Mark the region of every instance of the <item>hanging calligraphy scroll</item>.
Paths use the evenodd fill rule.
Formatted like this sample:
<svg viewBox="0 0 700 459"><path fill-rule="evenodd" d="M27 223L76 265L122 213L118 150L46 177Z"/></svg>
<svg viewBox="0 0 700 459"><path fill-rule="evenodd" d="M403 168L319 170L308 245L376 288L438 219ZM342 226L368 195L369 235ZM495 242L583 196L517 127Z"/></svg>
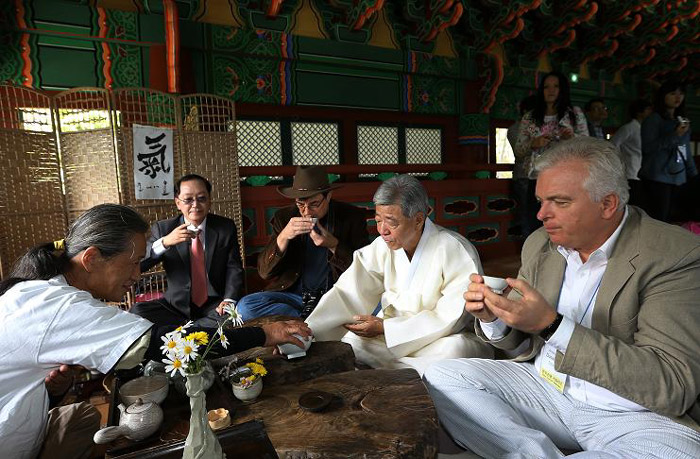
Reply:
<svg viewBox="0 0 700 459"><path fill-rule="evenodd" d="M174 175L173 168L173 130L169 128L145 126L133 124L133 133L134 174L135 194L136 199L174 199L173 188Z"/></svg>

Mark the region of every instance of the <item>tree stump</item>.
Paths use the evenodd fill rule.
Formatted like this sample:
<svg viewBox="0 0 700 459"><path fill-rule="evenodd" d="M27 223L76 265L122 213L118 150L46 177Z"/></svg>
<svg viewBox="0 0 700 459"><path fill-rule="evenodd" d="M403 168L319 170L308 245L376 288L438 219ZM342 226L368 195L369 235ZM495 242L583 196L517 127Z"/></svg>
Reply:
<svg viewBox="0 0 700 459"><path fill-rule="evenodd" d="M255 348L239 353L234 356L224 357L211 361L215 368L225 367L229 362L234 361L239 365L259 357L264 360L264 365L268 370L268 374L264 379L264 384L269 387L297 383L332 373L346 372L354 369L354 354L350 345L346 343L330 341L326 342L314 342L307 352L305 357L287 360L284 356L272 354L273 348Z"/></svg>

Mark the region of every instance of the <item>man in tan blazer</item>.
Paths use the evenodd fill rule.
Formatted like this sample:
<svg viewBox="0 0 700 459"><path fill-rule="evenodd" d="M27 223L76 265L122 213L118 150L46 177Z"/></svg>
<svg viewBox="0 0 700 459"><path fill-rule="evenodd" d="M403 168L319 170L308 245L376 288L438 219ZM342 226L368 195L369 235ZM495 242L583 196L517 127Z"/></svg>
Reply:
<svg viewBox="0 0 700 459"><path fill-rule="evenodd" d="M537 196L542 205L538 215L544 226L528 238L522 250L522 266L517 279L507 279L512 291L504 298L485 287L482 277L474 274L465 296L467 310L477 318L476 331L484 340L516 357L513 361L455 360L430 367L424 377L436 404L441 423L460 445L486 457L561 457L561 449L584 450L597 457L700 457L699 409L700 376L700 238L680 228L651 219L639 209L625 205L629 197L624 168L612 143L590 138L577 138L555 146L538 160Z"/></svg>

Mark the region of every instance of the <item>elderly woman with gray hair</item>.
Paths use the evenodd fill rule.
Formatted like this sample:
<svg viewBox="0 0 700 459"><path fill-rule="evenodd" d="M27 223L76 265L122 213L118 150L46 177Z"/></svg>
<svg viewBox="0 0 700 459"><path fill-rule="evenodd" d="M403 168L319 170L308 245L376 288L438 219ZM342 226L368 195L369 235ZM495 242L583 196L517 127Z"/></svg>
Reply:
<svg viewBox="0 0 700 459"><path fill-rule="evenodd" d="M427 193L418 180L408 175L400 175L385 181L374 194L375 218L379 235L371 244L355 252L352 264L340 277L332 289L325 294L306 322L313 328L317 340L342 340L351 344L358 361L375 368L414 367L420 374L432 362L444 359L463 357L493 357L492 348L477 339L465 313L463 295L472 273L481 273L481 264L476 250L463 236L434 224L428 218L429 206ZM379 303L382 309L376 316L371 315Z"/></svg>
<svg viewBox="0 0 700 459"><path fill-rule="evenodd" d="M58 407L49 414L51 405L44 379L66 365L76 365L106 373L115 368L131 368L144 359L161 360L161 336L173 328L156 327L145 319L105 304L99 300L119 301L140 275L139 263L145 253L147 224L140 215L128 207L112 204L104 204L89 209L73 223L65 239L37 246L20 258L9 277L0 283L0 442L5 458L49 457L59 451L62 457L89 457L94 433L99 427L100 415L89 405ZM301 344L292 334L310 335L310 330L303 323L282 323L224 331L231 345L226 350L217 344L220 354L228 354L256 346L293 342ZM214 329L198 329L213 334Z"/></svg>

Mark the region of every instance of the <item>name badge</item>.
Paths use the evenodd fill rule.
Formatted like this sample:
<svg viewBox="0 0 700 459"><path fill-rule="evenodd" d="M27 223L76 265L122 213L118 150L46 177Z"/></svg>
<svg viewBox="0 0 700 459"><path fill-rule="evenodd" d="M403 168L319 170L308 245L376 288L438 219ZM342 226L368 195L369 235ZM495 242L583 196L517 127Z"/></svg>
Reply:
<svg viewBox="0 0 700 459"><path fill-rule="evenodd" d="M541 361L540 375L545 381L553 386L561 393L563 393L566 381L567 375L556 370L555 365L556 348L552 345L546 344L543 349L543 357Z"/></svg>

